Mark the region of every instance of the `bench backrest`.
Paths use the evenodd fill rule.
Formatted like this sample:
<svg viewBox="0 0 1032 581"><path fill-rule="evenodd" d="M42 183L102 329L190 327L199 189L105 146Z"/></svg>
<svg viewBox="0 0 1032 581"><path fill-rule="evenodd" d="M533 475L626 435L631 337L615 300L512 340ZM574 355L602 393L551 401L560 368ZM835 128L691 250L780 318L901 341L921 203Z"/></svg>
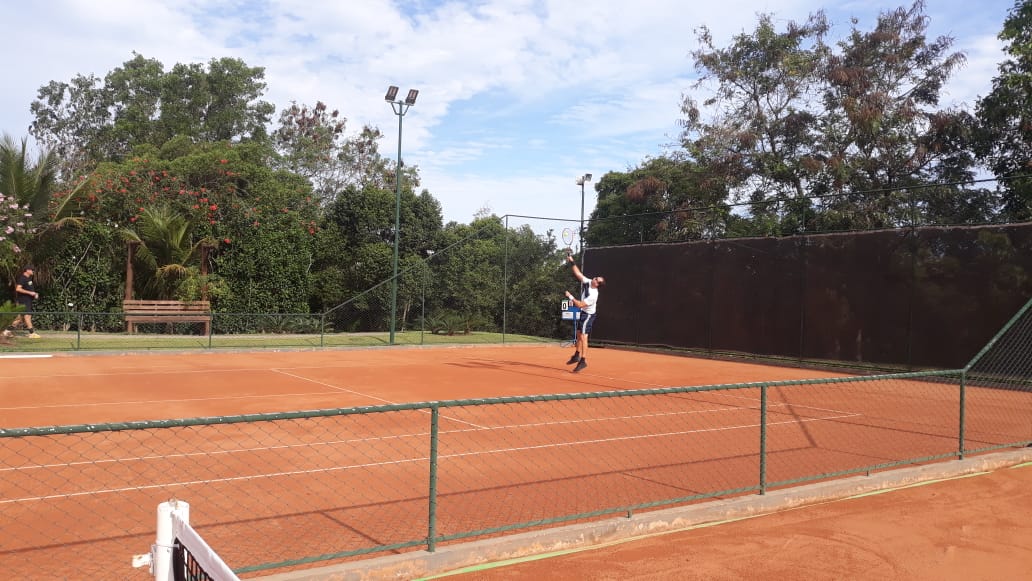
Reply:
<svg viewBox="0 0 1032 581"><path fill-rule="evenodd" d="M210 301L187 301L165 300L143 300L133 299L123 301L123 311L127 313L137 313L141 312L152 313L203 312L210 312Z"/></svg>

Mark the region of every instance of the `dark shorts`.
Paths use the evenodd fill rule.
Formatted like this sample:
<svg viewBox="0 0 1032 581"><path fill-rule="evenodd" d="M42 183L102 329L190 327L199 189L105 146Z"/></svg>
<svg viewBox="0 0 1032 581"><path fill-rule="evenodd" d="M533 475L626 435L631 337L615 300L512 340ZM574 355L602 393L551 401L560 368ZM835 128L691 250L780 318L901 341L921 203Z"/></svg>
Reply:
<svg viewBox="0 0 1032 581"><path fill-rule="evenodd" d="M578 323L578 331L586 335L590 335L594 323L597 317L597 314L587 314L582 312L581 317Z"/></svg>
<svg viewBox="0 0 1032 581"><path fill-rule="evenodd" d="M31 311L33 306L33 299L30 297L24 300L20 297L16 299L16 304L24 307L26 311Z"/></svg>

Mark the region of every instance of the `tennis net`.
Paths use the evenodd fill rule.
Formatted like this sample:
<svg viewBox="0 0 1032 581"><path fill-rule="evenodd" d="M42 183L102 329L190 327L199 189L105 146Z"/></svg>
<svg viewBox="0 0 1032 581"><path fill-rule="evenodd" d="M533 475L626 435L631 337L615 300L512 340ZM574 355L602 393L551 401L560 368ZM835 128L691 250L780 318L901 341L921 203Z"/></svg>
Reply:
<svg viewBox="0 0 1032 581"><path fill-rule="evenodd" d="M172 546L172 568L174 581L238 581L237 576L190 525L173 513L173 524L174 538Z"/></svg>
<svg viewBox="0 0 1032 581"><path fill-rule="evenodd" d="M147 561L156 581L239 581L239 578L189 523L189 504L183 501L174 500L160 504L158 510L157 538Z"/></svg>

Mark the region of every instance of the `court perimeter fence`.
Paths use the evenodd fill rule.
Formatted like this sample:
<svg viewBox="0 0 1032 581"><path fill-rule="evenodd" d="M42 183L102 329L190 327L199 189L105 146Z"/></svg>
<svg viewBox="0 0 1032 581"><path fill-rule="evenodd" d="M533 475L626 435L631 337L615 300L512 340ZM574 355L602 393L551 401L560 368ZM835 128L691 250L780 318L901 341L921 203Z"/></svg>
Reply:
<svg viewBox="0 0 1032 581"><path fill-rule="evenodd" d="M679 349L715 354L839 364L891 371L956 368L963 365L1032 293L1032 223L972 226L921 226L869 232L807 233L780 237L673 240L673 236L588 248L580 257L587 274L607 277L592 341L617 345ZM306 348L569 340L573 326L560 318L559 305L565 290L577 292L577 284L562 262L566 250L556 231L577 229L576 221L506 215L498 224L492 221L429 256L404 264L399 274L397 319L391 333L392 277L381 281L323 313L231 313L213 309L209 334L198 324L181 322L171 314L165 322L140 323L137 334L128 335L123 312L37 312L34 318L43 340L16 339L0 351L121 350L255 348ZM576 240L570 250L582 250L582 241ZM587 233L600 226L588 222Z"/></svg>
<svg viewBox="0 0 1032 581"><path fill-rule="evenodd" d="M1000 182L990 179L864 192L817 195L608 216L615 199L610 191L587 220L512 215L478 219L469 225L443 230L430 248L406 252L394 277L384 260L359 261L329 284L358 291L339 291L348 298L317 313L225 313L214 296L210 333L202 336L199 324L141 323L141 333L129 338L119 305L109 305L108 312L36 312L34 318L45 339L39 342L18 339L0 350L49 351L58 350L269 347L304 348L568 339L572 328L559 317L559 303L567 290L576 292L577 284L561 264L567 251L575 253L585 273L607 277L591 339L602 343L856 366L887 371L960 368L1032 293L1032 223L1006 223L1005 185L1018 188L1026 177ZM80 304L64 283L43 290L51 305ZM277 281L255 278L244 292L263 297Z"/></svg>
<svg viewBox="0 0 1032 581"><path fill-rule="evenodd" d="M324 312L298 313L249 313L220 311L217 299L213 300L208 331L194 320L198 314L161 314L160 320L138 323L134 335L127 332L126 314L116 305L108 313L73 310L32 312L34 324L43 336L42 342L15 337L13 346L0 344L0 350L36 351L133 349L308 348L352 346L423 345L445 343L495 343L568 340L572 334L572 325L560 318L560 303L566 290L576 291L578 285L564 262L568 249L559 242L562 230L576 227L577 220L506 216L496 220L486 220L442 242L443 246L421 257L407 257L399 266L398 276L355 284L365 289ZM75 305L77 297L63 295L57 303ZM392 311L397 311L392 328ZM42 289L59 293L62 289Z"/></svg>
<svg viewBox="0 0 1032 581"><path fill-rule="evenodd" d="M154 538L154 507L172 498L192 503L191 523L234 570L249 577L403 551L434 551L443 545L517 531L611 517L721 497L765 493L771 489L916 464L943 461L1032 443L1032 301L1025 304L971 362L959 369L821 379L429 402L269 414L0 430L0 569L12 578L134 578L129 556L147 551Z"/></svg>

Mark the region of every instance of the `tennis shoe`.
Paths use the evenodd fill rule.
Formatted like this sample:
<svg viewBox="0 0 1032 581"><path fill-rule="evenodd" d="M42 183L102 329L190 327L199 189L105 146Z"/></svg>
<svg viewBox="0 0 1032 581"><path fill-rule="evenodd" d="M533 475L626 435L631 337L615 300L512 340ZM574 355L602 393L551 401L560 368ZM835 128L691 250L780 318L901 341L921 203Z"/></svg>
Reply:
<svg viewBox="0 0 1032 581"><path fill-rule="evenodd" d="M580 361L580 356L577 352L575 354L571 356L569 360L565 363L568 365L572 364L577 363Z"/></svg>
<svg viewBox="0 0 1032 581"><path fill-rule="evenodd" d="M32 339L40 339L41 337L40 335L34 332L30 332L27 336Z"/></svg>
<svg viewBox="0 0 1032 581"><path fill-rule="evenodd" d="M8 338L13 337L14 333L11 331L6 329L2 331L2 335L3 337Z"/></svg>
<svg viewBox="0 0 1032 581"><path fill-rule="evenodd" d="M586 360L581 359L573 370L574 373L580 372L583 369L587 367L587 365Z"/></svg>

